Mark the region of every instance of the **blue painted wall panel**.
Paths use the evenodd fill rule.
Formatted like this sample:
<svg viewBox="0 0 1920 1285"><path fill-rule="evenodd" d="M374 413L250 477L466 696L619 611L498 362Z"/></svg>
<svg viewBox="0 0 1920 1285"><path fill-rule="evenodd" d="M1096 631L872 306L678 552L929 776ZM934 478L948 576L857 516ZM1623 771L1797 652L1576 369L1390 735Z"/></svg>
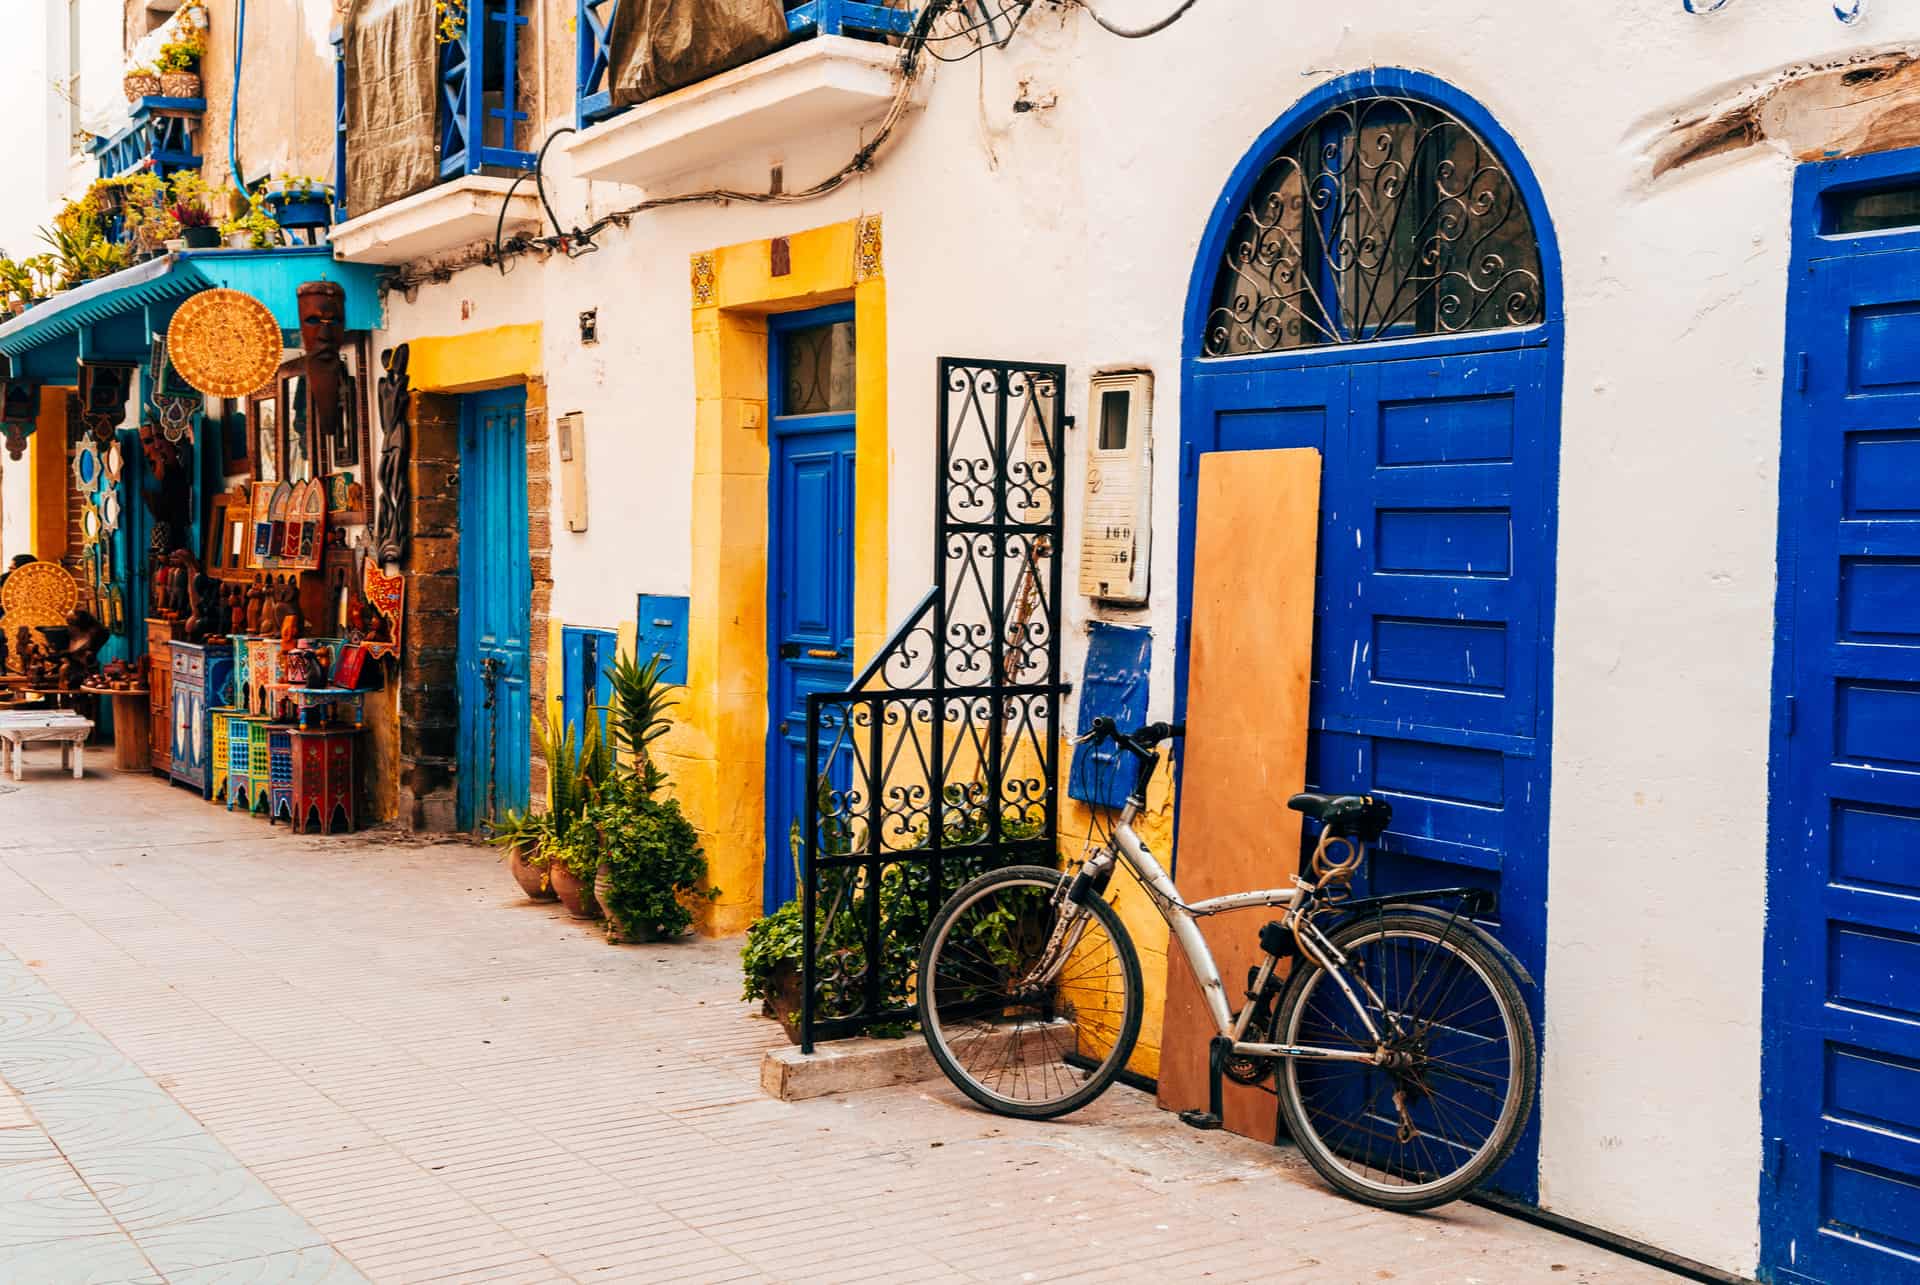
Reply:
<svg viewBox="0 0 1920 1285"><path fill-rule="evenodd" d="M1089 626L1089 642L1078 702L1078 732L1083 735L1096 717L1110 717L1124 730L1134 729L1146 721L1149 693L1151 630L1093 621ZM1126 753L1111 746L1076 745L1069 774L1069 797L1115 809L1123 805L1135 777Z"/></svg>
<svg viewBox="0 0 1920 1285"><path fill-rule="evenodd" d="M653 658L665 656L667 662L662 674L664 681L675 686L684 686L687 682L687 651L689 598L681 596L642 593L638 597L636 662L643 665Z"/></svg>

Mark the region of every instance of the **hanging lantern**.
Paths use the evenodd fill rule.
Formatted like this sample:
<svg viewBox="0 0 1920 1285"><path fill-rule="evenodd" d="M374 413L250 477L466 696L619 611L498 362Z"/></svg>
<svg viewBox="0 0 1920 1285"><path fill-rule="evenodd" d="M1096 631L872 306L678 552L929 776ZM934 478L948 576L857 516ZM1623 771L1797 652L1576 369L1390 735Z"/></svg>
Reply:
<svg viewBox="0 0 1920 1285"><path fill-rule="evenodd" d="M37 427L39 400L37 386L22 380L5 380L0 400L0 424L9 458L18 460L23 457L27 441Z"/></svg>

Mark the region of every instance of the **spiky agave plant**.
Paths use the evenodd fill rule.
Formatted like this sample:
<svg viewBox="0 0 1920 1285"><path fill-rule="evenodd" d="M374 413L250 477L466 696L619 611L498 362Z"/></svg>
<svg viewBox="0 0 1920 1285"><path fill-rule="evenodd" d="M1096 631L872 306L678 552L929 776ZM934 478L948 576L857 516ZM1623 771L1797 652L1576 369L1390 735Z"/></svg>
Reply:
<svg viewBox="0 0 1920 1285"><path fill-rule="evenodd" d="M664 681L666 657L654 656L643 665L636 662L631 653L618 656L608 675L613 697L607 707L609 734L615 748L633 758L633 783L644 796L652 796L667 779L652 758L651 746L670 731L673 724L666 712L679 702L671 695L676 687Z"/></svg>

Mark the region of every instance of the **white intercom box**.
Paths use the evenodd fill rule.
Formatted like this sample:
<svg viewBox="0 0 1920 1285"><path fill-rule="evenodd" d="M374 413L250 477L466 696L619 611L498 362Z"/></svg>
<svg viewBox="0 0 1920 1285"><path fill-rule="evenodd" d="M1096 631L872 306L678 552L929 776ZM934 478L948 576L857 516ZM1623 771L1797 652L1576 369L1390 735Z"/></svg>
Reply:
<svg viewBox="0 0 1920 1285"><path fill-rule="evenodd" d="M1111 603L1138 605L1147 601L1149 560L1152 379L1149 371L1126 371L1093 375L1086 434L1087 448L1080 565L1080 593Z"/></svg>

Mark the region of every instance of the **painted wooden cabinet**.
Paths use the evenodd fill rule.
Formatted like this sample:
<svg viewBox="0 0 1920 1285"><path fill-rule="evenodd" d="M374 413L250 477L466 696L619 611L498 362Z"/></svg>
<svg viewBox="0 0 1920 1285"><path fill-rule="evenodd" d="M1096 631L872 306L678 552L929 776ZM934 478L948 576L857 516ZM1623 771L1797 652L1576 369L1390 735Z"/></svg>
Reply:
<svg viewBox="0 0 1920 1285"><path fill-rule="evenodd" d="M169 774L175 782L191 786L208 798L211 784L212 709L225 703L232 672L231 650L225 646L211 647L176 641L169 643L172 681L170 722L172 747Z"/></svg>
<svg viewBox="0 0 1920 1285"><path fill-rule="evenodd" d="M146 622L149 656L150 762L153 770L163 775L170 774L172 738L168 731L172 724L171 675L170 643L172 635L171 621L159 618L148 618Z"/></svg>
<svg viewBox="0 0 1920 1285"><path fill-rule="evenodd" d="M343 727L329 727L317 729L291 729L292 755L292 815L295 832L306 831L311 823L325 833L334 833L336 815L341 819L340 829L351 831L357 827L359 792L357 786L355 752L358 729Z"/></svg>

